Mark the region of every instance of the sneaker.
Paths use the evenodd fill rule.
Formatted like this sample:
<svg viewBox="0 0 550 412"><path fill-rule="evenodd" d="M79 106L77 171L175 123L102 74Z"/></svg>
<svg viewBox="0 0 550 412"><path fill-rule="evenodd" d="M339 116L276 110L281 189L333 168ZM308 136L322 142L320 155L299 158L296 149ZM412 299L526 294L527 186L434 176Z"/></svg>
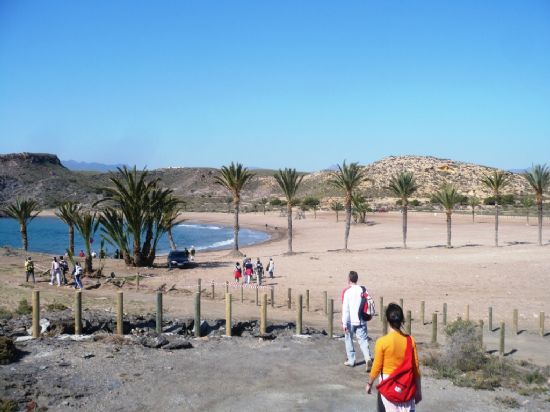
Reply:
<svg viewBox="0 0 550 412"><path fill-rule="evenodd" d="M344 365L349 367L353 367L356 365L348 360L347 359L344 363Z"/></svg>
<svg viewBox="0 0 550 412"><path fill-rule="evenodd" d="M53 286L53 283L50 282L49 285Z"/></svg>
<svg viewBox="0 0 550 412"><path fill-rule="evenodd" d="M369 373L370 373L372 368L373 362L373 361L374 360L370 359L366 362L366 372Z"/></svg>

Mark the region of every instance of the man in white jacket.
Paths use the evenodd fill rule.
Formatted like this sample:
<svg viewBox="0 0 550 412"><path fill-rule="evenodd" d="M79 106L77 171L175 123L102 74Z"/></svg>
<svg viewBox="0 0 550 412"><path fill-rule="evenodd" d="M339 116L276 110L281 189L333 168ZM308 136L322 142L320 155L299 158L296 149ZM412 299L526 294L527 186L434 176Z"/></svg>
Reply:
<svg viewBox="0 0 550 412"><path fill-rule="evenodd" d="M342 292L342 323L345 334L345 343L347 359L344 365L352 367L356 364L356 356L353 341L354 334L356 336L364 356L367 371L369 372L372 365L372 357L369 346L366 321L359 318L359 310L361 301L362 287L357 285L358 275L356 271L349 271L349 286Z"/></svg>

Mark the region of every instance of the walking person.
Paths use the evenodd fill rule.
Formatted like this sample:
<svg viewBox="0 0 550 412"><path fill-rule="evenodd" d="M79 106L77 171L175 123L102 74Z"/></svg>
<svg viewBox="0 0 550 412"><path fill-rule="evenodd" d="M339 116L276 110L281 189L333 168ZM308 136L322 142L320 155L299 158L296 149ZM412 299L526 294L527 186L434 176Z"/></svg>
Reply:
<svg viewBox="0 0 550 412"><path fill-rule="evenodd" d="M33 262L31 257L30 256L25 260L24 269L25 267L26 277L26 282L30 281L29 280L29 277L33 277L32 278L33 283L36 283L35 279L34 270L34 262Z"/></svg>
<svg viewBox="0 0 550 412"><path fill-rule="evenodd" d="M66 275L68 273L69 267L68 263L64 258L63 256L59 256L59 263L60 269L62 276L62 283L65 285L69 284L68 283Z"/></svg>
<svg viewBox="0 0 550 412"><path fill-rule="evenodd" d="M269 274L269 278L273 279L274 277L274 262L272 257L270 257L269 260L268 264L267 269L266 269Z"/></svg>
<svg viewBox="0 0 550 412"><path fill-rule="evenodd" d="M55 280L57 280L57 287L61 286L61 271L59 262L57 261L57 257L54 256L51 265L50 273L51 275L51 279L49 285L53 285Z"/></svg>
<svg viewBox="0 0 550 412"><path fill-rule="evenodd" d="M81 276L83 272L82 267L81 268L79 261L75 262L74 274L75 280L75 289L82 289L83 287L81 279Z"/></svg>
<svg viewBox="0 0 550 412"><path fill-rule="evenodd" d="M367 372L370 372L372 364L372 357L369 346L368 339L367 326L366 322L359 314L363 291L362 287L357 285L358 275L356 271L350 271L348 277L348 282L349 286L342 292L342 323L345 335L345 346L347 355L347 359L344 363L345 366L354 367L356 363L356 355L353 341L354 335L356 336L365 360Z"/></svg>
<svg viewBox="0 0 550 412"><path fill-rule="evenodd" d="M253 265L250 258L248 258L244 266L245 279L245 283L250 284L250 282L253 272Z"/></svg>
<svg viewBox="0 0 550 412"><path fill-rule="evenodd" d="M416 345L414 339L402 331L404 320L403 309L395 303L390 303L386 310L385 316L391 328L388 334L378 339L375 346L375 360L365 389L369 395L375 380L380 375L380 382L377 386L378 392L378 411L395 412L415 412L415 407L422 399L421 382ZM398 387L393 379L399 377L399 385Z"/></svg>
<svg viewBox="0 0 550 412"><path fill-rule="evenodd" d="M195 254L196 252L195 247L192 245L190 249L190 258L191 262L194 262L195 258Z"/></svg>
<svg viewBox="0 0 550 412"><path fill-rule="evenodd" d="M240 266L239 262L236 262L234 270L234 278L237 283L240 283L240 280L242 276L242 270Z"/></svg>
<svg viewBox="0 0 550 412"><path fill-rule="evenodd" d="M262 285L261 284L263 273L263 265L258 256L255 266L255 270L257 282L258 285Z"/></svg>

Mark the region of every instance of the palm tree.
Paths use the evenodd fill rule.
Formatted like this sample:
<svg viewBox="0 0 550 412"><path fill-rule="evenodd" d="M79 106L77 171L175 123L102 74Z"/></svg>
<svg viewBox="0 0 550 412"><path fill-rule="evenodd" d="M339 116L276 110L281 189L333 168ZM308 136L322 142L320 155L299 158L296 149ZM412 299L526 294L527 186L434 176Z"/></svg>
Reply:
<svg viewBox="0 0 550 412"><path fill-rule="evenodd" d="M344 250L348 251L348 239L351 225L352 205L352 194L366 178L365 174L365 170L361 168L357 162L350 163L348 166L344 160L342 166L338 165L338 170L332 174L330 184L339 189L344 190L344 205L346 212L346 220Z"/></svg>
<svg viewBox="0 0 550 412"><path fill-rule="evenodd" d="M266 213L266 205L267 205L269 200L265 197L260 199L260 204L262 205L263 211L264 216Z"/></svg>
<svg viewBox="0 0 550 412"><path fill-rule="evenodd" d="M364 196L359 193L352 193L352 207L354 218L354 222L362 224L366 223L366 215L369 210L369 206Z"/></svg>
<svg viewBox="0 0 550 412"><path fill-rule="evenodd" d="M435 201L442 205L446 212L447 230L447 248L451 248L451 235L452 213L455 206L461 202L462 197L456 190L454 186L450 185L444 185L434 196Z"/></svg>
<svg viewBox="0 0 550 412"><path fill-rule="evenodd" d="M148 179L148 170L138 171L135 166L131 170L126 167L118 169L119 174L109 177L113 187L104 187L105 197L96 204L105 202L107 204L100 219L105 229L106 240L112 244L116 244L123 254L125 261L137 267L152 266L156 256L156 247L161 237L175 221L169 217L175 207L182 203L173 196L173 190L159 188L159 179ZM132 248L128 243L132 241Z"/></svg>
<svg viewBox="0 0 550 412"><path fill-rule="evenodd" d="M535 200L538 211L538 241L539 245L542 245L542 234L543 212L543 193L547 190L550 183L550 170L545 164L543 165L538 164L533 166L530 171L523 174L535 192Z"/></svg>
<svg viewBox="0 0 550 412"><path fill-rule="evenodd" d="M508 176L504 172L495 170L492 175L487 175L483 177L481 181L484 186L491 190L495 199L495 246L498 247L498 236L499 216L499 212L498 203L500 199L501 190L506 187L509 183Z"/></svg>
<svg viewBox="0 0 550 412"><path fill-rule="evenodd" d="M67 201L57 207L58 209L55 214L61 220L68 225L69 231L69 247L70 253L74 255L74 234L75 214L79 212L82 207L78 204L71 201Z"/></svg>
<svg viewBox="0 0 550 412"><path fill-rule="evenodd" d="M293 254L292 245L292 207L296 199L296 194L304 176L297 173L295 169L286 168L283 170L279 169L274 175L274 177L285 196L287 200L287 221L288 243L288 254Z"/></svg>
<svg viewBox="0 0 550 412"><path fill-rule="evenodd" d="M522 200L522 204L525 210L526 214L527 223L525 224L529 225L530 224L529 220L530 214L530 208L534 206L535 203L533 198L530 196L524 196Z"/></svg>
<svg viewBox="0 0 550 412"><path fill-rule="evenodd" d="M93 268L91 252L91 245L92 239L100 223L98 218L96 212L85 211L79 210L75 215L74 223L84 242L86 252L84 272L89 274L93 272Z"/></svg>
<svg viewBox="0 0 550 412"><path fill-rule="evenodd" d="M332 210L336 212L336 222L340 221L339 220L339 211L343 211L344 210L344 206L341 202L335 201L333 201L330 206Z"/></svg>
<svg viewBox="0 0 550 412"><path fill-rule="evenodd" d="M305 198L302 203L313 210L314 214L314 219L316 219L316 212L320 204L320 200L318 198L310 196L309 196Z"/></svg>
<svg viewBox="0 0 550 412"><path fill-rule="evenodd" d="M476 222L475 221L475 209L480 206L481 202L480 199L474 196L473 196L468 199L468 205L471 207L472 211L472 223Z"/></svg>
<svg viewBox="0 0 550 412"><path fill-rule="evenodd" d="M234 224L233 228L234 232L233 251L233 255L240 255L238 242L239 222L239 209L241 197L241 192L254 175L245 167L241 164L232 162L229 166L222 166L220 173L215 179L216 183L227 189L231 194L233 198L234 212Z"/></svg>
<svg viewBox="0 0 550 412"><path fill-rule="evenodd" d="M172 250L176 250L177 246L174 240L172 232L172 228L184 220L178 220L178 216L182 209L182 205L178 203L174 203L169 207L165 208L165 212L163 216L162 223L167 233L170 245Z"/></svg>
<svg viewBox="0 0 550 412"><path fill-rule="evenodd" d="M27 225L41 212L39 205L36 201L27 199L25 200L16 199L15 203L8 206L1 210L6 214L6 215L18 221L24 250L28 251L28 246Z"/></svg>
<svg viewBox="0 0 550 412"><path fill-rule="evenodd" d="M402 215L403 248L407 248L406 242L407 240L407 225L408 199L418 190L418 186L412 172L402 172L393 176L390 181L388 188L394 193L396 197L399 197L401 201Z"/></svg>

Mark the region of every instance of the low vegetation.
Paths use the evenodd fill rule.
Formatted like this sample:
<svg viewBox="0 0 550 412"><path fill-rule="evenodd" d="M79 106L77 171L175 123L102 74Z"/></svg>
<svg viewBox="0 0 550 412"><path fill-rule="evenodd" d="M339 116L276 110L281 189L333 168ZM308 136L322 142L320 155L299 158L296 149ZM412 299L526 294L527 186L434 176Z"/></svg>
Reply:
<svg viewBox="0 0 550 412"><path fill-rule="evenodd" d="M26 299L22 299L19 303L19 304L16 310L16 313L20 315L28 315L32 313L32 307L28 302Z"/></svg>
<svg viewBox="0 0 550 412"><path fill-rule="evenodd" d="M0 336L0 364L7 364L13 361L17 354L17 350L14 345L13 340L5 336Z"/></svg>
<svg viewBox="0 0 550 412"><path fill-rule="evenodd" d="M518 362L488 355L483 346L479 327L474 323L470 321L457 320L446 327L447 343L439 349L430 352L423 358L423 364L431 369L434 377L451 380L457 386L488 390L493 390L499 387L504 387L524 396L535 396L548 394L550 389L549 382L550 368L541 368L526 361ZM511 400L502 398L503 404L512 405Z"/></svg>

